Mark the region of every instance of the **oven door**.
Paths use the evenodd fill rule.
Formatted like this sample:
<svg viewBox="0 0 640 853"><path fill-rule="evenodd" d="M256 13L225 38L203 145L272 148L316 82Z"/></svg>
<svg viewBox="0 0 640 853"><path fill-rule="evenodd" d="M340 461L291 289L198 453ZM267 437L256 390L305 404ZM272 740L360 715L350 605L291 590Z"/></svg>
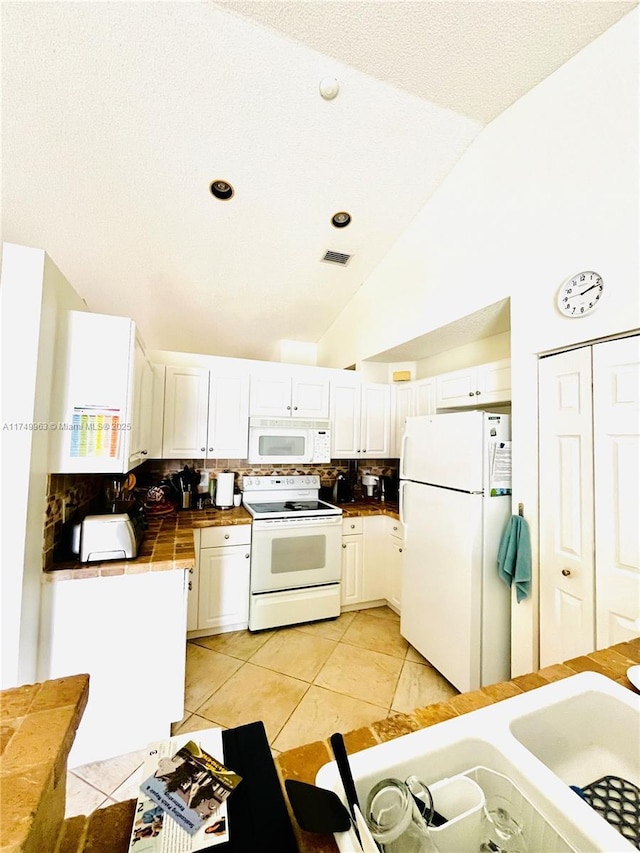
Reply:
<svg viewBox="0 0 640 853"><path fill-rule="evenodd" d="M297 464L312 462L313 450L312 431L304 428L258 427L250 427L249 436L249 449L248 462L253 463L264 463L268 464L287 463Z"/></svg>
<svg viewBox="0 0 640 853"><path fill-rule="evenodd" d="M342 516L320 517L254 520L252 528L251 573L251 593L257 593L314 586L338 582L341 577L341 554Z"/></svg>

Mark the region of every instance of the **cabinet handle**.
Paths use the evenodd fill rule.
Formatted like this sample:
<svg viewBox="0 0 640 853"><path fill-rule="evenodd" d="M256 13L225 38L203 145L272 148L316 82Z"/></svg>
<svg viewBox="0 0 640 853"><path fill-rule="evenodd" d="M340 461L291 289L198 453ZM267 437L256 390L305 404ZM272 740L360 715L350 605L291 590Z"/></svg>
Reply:
<svg viewBox="0 0 640 853"><path fill-rule="evenodd" d="M294 411L297 411L298 407L296 406L293 407Z"/></svg>
<svg viewBox="0 0 640 853"><path fill-rule="evenodd" d="M343 543L342 546L343 549L347 549L345 548L347 547L345 543Z"/></svg>
<svg viewBox="0 0 640 853"><path fill-rule="evenodd" d="M481 391L480 390L476 390L475 394L478 395L482 394L481 393Z"/></svg>
<svg viewBox="0 0 640 853"><path fill-rule="evenodd" d="M201 447L201 452L205 452L206 450L206 448L205 447Z"/></svg>
<svg viewBox="0 0 640 853"><path fill-rule="evenodd" d="M147 455L148 453L148 451L147 450L143 450L142 452L141 450L141 455Z"/></svg>
<svg viewBox="0 0 640 853"><path fill-rule="evenodd" d="M193 570L194 572L193 568L190 568L189 571L190 574L193 574Z"/></svg>
<svg viewBox="0 0 640 853"><path fill-rule="evenodd" d="M250 554L248 553L246 554L245 555L245 559L249 559L250 558Z"/></svg>
<svg viewBox="0 0 640 853"><path fill-rule="evenodd" d="M211 452L209 453L213 452L213 447L209 447L208 452Z"/></svg>
<svg viewBox="0 0 640 853"><path fill-rule="evenodd" d="M472 391L468 392L468 396L472 397L473 395L474 397L474 393L475 392Z"/></svg>
<svg viewBox="0 0 640 853"><path fill-rule="evenodd" d="M291 410L291 406L289 405L285 408L287 408L287 410Z"/></svg>
<svg viewBox="0 0 640 853"><path fill-rule="evenodd" d="M192 591L192 581L189 581L188 584L188 590L191 591Z"/></svg>
<svg viewBox="0 0 640 853"><path fill-rule="evenodd" d="M350 526L352 530L353 529L355 528L355 524L351 524Z"/></svg>
<svg viewBox="0 0 640 853"><path fill-rule="evenodd" d="M225 534L224 537L224 538L228 540L230 538L229 534Z"/></svg>
<svg viewBox="0 0 640 853"><path fill-rule="evenodd" d="M393 530L396 531L398 530L398 527L397 526L393 526Z"/></svg>
<svg viewBox="0 0 640 853"><path fill-rule="evenodd" d="M566 568L564 568L563 570L562 568L561 574L565 577L567 577L571 575L571 573L570 569Z"/></svg>
<svg viewBox="0 0 640 853"><path fill-rule="evenodd" d="M402 553L403 552L403 548L399 548L399 553Z"/></svg>

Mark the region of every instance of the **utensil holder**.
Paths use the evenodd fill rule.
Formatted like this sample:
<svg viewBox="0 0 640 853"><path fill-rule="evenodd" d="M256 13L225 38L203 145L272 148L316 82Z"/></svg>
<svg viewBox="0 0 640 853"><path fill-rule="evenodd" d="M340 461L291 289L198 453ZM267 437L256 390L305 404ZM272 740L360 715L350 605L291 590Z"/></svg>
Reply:
<svg viewBox="0 0 640 853"><path fill-rule="evenodd" d="M481 787L473 780L462 774L441 780L429 786L436 811L447 817L447 822L438 827L430 826L429 832L440 853L458 853L462 850L476 849L471 846L480 835L485 796Z"/></svg>

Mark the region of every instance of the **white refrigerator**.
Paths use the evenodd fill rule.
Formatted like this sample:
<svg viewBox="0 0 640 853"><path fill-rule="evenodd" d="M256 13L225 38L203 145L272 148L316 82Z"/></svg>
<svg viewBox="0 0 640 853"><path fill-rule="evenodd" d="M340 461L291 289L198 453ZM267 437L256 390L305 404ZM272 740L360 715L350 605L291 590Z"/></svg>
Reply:
<svg viewBox="0 0 640 853"><path fill-rule="evenodd" d="M476 410L408 418L402 441L400 468L400 518L404 526L405 542L402 567L401 634L461 693L510 678L511 590L498 576L497 555L500 539L511 514L511 460L510 417Z"/></svg>

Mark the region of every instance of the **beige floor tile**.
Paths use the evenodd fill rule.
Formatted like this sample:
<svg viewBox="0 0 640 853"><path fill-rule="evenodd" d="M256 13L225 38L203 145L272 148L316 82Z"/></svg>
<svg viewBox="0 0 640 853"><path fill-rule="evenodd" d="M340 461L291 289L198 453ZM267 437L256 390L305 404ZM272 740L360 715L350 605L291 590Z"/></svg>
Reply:
<svg viewBox="0 0 640 853"><path fill-rule="evenodd" d="M252 633L247 630L229 632L191 640L188 642L246 661L276 632L266 631Z"/></svg>
<svg viewBox="0 0 640 853"><path fill-rule="evenodd" d="M413 646L409 645L407 651L406 656L406 660L418 663L429 666L432 666L427 659L422 656Z"/></svg>
<svg viewBox="0 0 640 853"><path fill-rule="evenodd" d="M188 642L187 646L186 665L185 709L193 712L216 690L243 665L242 661L224 654L219 653Z"/></svg>
<svg viewBox="0 0 640 853"><path fill-rule="evenodd" d="M406 660L404 664L391 706L394 711L408 713L419 707L447 700L459 693L441 674L431 667Z"/></svg>
<svg viewBox="0 0 640 853"><path fill-rule="evenodd" d="M403 663L401 659L340 642L314 681L315 685L371 703L380 707L389 708L394 694Z"/></svg>
<svg viewBox="0 0 640 853"><path fill-rule="evenodd" d="M107 798L103 791L97 789L70 771L67 773L66 788L66 795L65 818L69 818L78 815L89 815L103 804Z"/></svg>
<svg viewBox="0 0 640 853"><path fill-rule="evenodd" d="M192 732L196 732L216 727L216 725L209 720L196 714L188 714L178 723L172 725L172 736Z"/></svg>
<svg viewBox="0 0 640 853"><path fill-rule="evenodd" d="M351 644L374 651L404 659L408 645L407 641L400 635L398 623L390 619L369 615L365 612L358 612L343 637L342 642Z"/></svg>
<svg viewBox="0 0 640 853"><path fill-rule="evenodd" d="M386 708L312 685L287 722L273 744L276 749L284 751L318 740L324 740L335 732L345 732L368 725L386 716Z"/></svg>
<svg viewBox="0 0 640 853"><path fill-rule="evenodd" d="M95 762L73 768L72 772L76 776L108 795L127 779L131 774L143 764L146 756L146 749Z"/></svg>
<svg viewBox="0 0 640 853"><path fill-rule="evenodd" d="M137 799L140 792L139 787L141 783L145 778L143 765L141 765L120 785L115 790L111 792L110 797L113 801L120 802L132 799Z"/></svg>
<svg viewBox="0 0 640 853"><path fill-rule="evenodd" d="M275 634L251 657L251 663L309 682L313 680L336 647L336 642L311 634L305 633L296 629L284 629Z"/></svg>
<svg viewBox="0 0 640 853"><path fill-rule="evenodd" d="M272 743L308 688L308 684L297 679L256 666L251 663L246 663L217 691L197 710L198 715L229 728L259 720L263 720L269 742Z"/></svg>
<svg viewBox="0 0 640 853"><path fill-rule="evenodd" d="M326 620L310 623L306 623L296 626L298 630L331 640L340 641L349 626L355 617L356 611L343 613L334 620Z"/></svg>
<svg viewBox="0 0 640 853"><path fill-rule="evenodd" d="M360 612L367 615L385 618L398 623L400 622L400 616L393 610L386 605L377 607L364 609Z"/></svg>

